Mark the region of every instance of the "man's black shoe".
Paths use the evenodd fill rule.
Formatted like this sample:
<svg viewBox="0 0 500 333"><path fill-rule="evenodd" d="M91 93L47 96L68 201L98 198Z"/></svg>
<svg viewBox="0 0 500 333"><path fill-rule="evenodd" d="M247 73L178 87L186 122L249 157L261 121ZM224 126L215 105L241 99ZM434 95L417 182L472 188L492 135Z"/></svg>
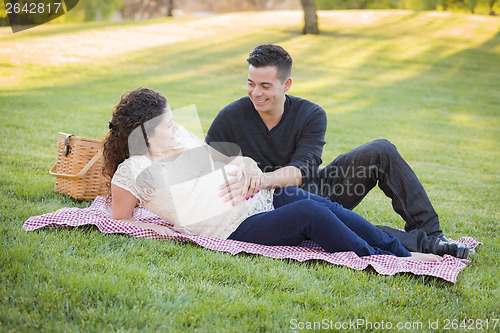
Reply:
<svg viewBox="0 0 500 333"><path fill-rule="evenodd" d="M450 242L449 238L448 240L443 234L439 237L438 238L444 242Z"/></svg>
<svg viewBox="0 0 500 333"><path fill-rule="evenodd" d="M443 233L439 231L440 232L434 232L427 235L430 237L434 237L444 242L450 242L450 240L449 239L445 237Z"/></svg>
<svg viewBox="0 0 500 333"><path fill-rule="evenodd" d="M470 250L469 246L465 244L456 242L447 242L439 240L434 244L431 252L438 255L442 256L446 254L456 257L460 259L467 259L469 254Z"/></svg>

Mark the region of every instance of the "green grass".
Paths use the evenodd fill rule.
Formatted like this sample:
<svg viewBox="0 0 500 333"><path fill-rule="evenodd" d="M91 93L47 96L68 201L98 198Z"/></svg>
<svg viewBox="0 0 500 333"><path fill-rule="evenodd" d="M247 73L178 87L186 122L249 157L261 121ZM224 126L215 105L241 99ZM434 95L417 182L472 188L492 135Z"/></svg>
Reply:
<svg viewBox="0 0 500 333"><path fill-rule="evenodd" d="M426 331L428 322L440 320L440 332L446 320L499 319L500 305L499 271L500 169L500 19L463 15L434 16L424 13L394 12L378 21L361 21L356 11L343 12L340 20L320 16L321 36L300 36L300 26L257 28L244 35L232 30L223 35L157 47L94 62L53 67L30 64L17 65L8 59L0 59L0 90L0 331L180 331L223 332L294 331L290 321L315 322L325 319L340 323L362 319L371 322L422 322ZM142 85L164 92L174 109L195 103L205 132L220 108L245 94L247 54L255 45L266 42L280 43L294 56L293 86L290 93L322 104L328 114L327 144L322 158L325 162L361 144L382 137L392 141L419 176L441 219L441 226L450 237L473 236L483 243L455 285L435 278L403 274L387 277L369 270L359 271L315 261L302 263L250 255L233 255L211 251L191 244L135 239L127 236L102 234L95 228L47 229L26 233L21 227L26 218L69 206L86 207L89 203L80 203L53 192L54 180L47 172L55 160L57 132L62 131L99 139L105 134L112 109L122 93ZM375 188L355 210L374 223L400 227L404 224L381 191ZM55 25L42 32L1 36L2 46L47 36L68 37L64 25ZM71 25L70 33L81 31L106 31L106 25ZM126 22L116 27L147 24ZM248 14L247 25L252 23L253 14ZM16 78L1 81L12 74Z"/></svg>

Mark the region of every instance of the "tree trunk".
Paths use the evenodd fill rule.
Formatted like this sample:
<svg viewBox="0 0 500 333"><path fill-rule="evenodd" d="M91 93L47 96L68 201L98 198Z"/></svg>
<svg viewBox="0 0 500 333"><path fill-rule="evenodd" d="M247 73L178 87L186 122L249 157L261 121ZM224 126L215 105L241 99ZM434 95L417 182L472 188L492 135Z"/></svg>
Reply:
<svg viewBox="0 0 500 333"><path fill-rule="evenodd" d="M316 11L316 8L314 0L301 0L301 4L303 8L304 12L304 26L303 33L306 34L319 34L318 23Z"/></svg>
<svg viewBox="0 0 500 333"><path fill-rule="evenodd" d="M174 0L167 0L167 16L172 17L173 15Z"/></svg>
<svg viewBox="0 0 500 333"><path fill-rule="evenodd" d="M490 0L489 3L490 10L489 15L496 16L496 14L493 9L494 5L496 1L497 0Z"/></svg>

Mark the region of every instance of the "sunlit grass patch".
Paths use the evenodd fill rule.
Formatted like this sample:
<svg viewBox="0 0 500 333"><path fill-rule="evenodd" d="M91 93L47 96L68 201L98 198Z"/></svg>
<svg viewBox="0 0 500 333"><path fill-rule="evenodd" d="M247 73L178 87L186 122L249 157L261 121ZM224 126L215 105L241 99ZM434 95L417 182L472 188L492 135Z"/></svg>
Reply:
<svg viewBox="0 0 500 333"><path fill-rule="evenodd" d="M320 12L321 36L300 36L300 15L293 14L286 27L273 24L227 29L224 34L153 46L92 61L46 66L0 59L0 83L0 331L122 331L153 330L223 332L290 331L292 319L314 322L329 319L336 321L362 320L399 322L473 318L480 319L499 318L499 267L500 173L497 166L500 159L500 39L498 18L393 11ZM435 278L402 274L382 277L371 270L358 271L317 261L301 263L249 255L232 255L208 250L189 243L136 239L121 235L101 234L96 228L46 229L27 233L20 229L26 218L69 206L82 207L88 206L53 192L54 180L47 172L56 159L57 131L100 139L106 132L112 109L124 92L143 85L163 92L174 109L195 104L204 132L222 106L246 94L246 56L258 43L273 42L285 47L294 59L292 94L312 100L322 106L328 114L328 127L323 159L326 164L340 154L374 139L386 138L392 141L420 178L441 219L442 227L448 237L472 236L484 243L453 285ZM64 39L82 31L103 39L109 29L149 26L146 22L120 24L58 25L11 38L1 30L2 48L14 42L28 45L40 38ZM375 188L355 210L376 224L403 227L403 223L381 191ZM259 13L243 14L246 22L262 19ZM173 24L168 19L153 22ZM191 20L181 20L177 29Z"/></svg>

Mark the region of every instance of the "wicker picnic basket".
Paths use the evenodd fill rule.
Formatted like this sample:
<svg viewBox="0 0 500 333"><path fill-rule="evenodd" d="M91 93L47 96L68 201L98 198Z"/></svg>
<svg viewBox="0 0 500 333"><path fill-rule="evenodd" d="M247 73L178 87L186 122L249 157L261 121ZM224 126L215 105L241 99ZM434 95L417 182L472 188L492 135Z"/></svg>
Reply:
<svg viewBox="0 0 500 333"><path fill-rule="evenodd" d="M79 137L64 133L59 133L57 161L49 172L52 176L56 177L55 192L66 194L78 200L93 200L98 196L107 194L107 182L105 178L102 174L102 142L100 141Z"/></svg>

